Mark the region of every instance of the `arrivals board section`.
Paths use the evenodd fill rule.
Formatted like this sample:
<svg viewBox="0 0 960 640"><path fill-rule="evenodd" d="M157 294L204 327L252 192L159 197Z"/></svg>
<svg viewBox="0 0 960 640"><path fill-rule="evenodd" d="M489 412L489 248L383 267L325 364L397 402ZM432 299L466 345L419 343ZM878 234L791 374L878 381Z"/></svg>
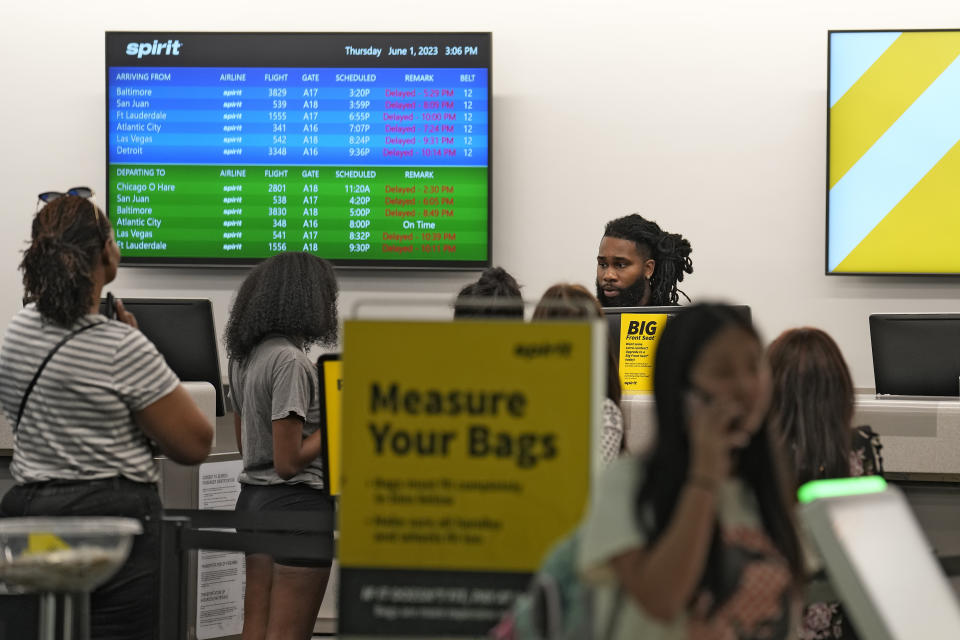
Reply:
<svg viewBox="0 0 960 640"><path fill-rule="evenodd" d="M244 264L284 251L308 251L342 265L385 267L481 267L490 263L490 34L175 34L107 33L107 155L108 211L125 261L159 264Z"/></svg>

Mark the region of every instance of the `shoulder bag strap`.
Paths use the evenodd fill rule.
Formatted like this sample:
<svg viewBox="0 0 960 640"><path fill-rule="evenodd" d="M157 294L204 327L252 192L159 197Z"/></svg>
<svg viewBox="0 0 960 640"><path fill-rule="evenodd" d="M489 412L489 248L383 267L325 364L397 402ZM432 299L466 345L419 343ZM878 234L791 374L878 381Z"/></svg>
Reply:
<svg viewBox="0 0 960 640"><path fill-rule="evenodd" d="M12 432L16 433L27 403L28 398L39 378L42 372L55 353L68 341L78 334L103 323L99 322L82 327L67 334L51 349L44 359L27 387L20 404L16 420Z"/></svg>

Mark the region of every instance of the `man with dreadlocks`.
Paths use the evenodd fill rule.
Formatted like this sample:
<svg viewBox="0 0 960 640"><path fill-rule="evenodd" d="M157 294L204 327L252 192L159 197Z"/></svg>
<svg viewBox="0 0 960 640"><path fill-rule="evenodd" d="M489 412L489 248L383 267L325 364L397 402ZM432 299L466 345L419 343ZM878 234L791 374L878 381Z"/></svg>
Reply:
<svg viewBox="0 0 960 640"><path fill-rule="evenodd" d="M680 294L689 299L677 286L684 276L693 272L690 243L680 235L663 231L655 222L647 220L638 214L631 214L611 221L607 224L600 245L597 260L597 296L604 307L658 306L677 305Z"/></svg>

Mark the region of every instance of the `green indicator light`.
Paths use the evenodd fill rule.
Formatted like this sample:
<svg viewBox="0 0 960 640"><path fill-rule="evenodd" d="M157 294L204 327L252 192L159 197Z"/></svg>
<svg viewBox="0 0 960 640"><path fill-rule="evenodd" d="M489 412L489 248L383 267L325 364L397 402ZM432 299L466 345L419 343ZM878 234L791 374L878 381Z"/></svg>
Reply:
<svg viewBox="0 0 960 640"><path fill-rule="evenodd" d="M863 477L829 479L812 481L804 484L798 490L798 500L802 503L808 503L818 499L861 494L878 493L886 490L887 484L881 476L861 476Z"/></svg>

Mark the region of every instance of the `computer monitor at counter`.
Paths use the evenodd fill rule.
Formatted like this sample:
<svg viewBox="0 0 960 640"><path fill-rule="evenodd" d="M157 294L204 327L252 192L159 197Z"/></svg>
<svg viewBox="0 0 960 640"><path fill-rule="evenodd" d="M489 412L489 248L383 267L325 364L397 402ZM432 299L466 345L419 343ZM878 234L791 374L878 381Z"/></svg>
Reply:
<svg viewBox="0 0 960 640"><path fill-rule="evenodd" d="M904 396L958 396L960 392L960 313L925 313L921 314L871 314L869 322L876 391L877 395Z"/></svg>
<svg viewBox="0 0 960 640"><path fill-rule="evenodd" d="M212 306L209 299L145 299L123 298L124 308L135 316L140 330L157 348L173 371L182 381L204 381L212 384L216 392L216 416L225 416L225 410L220 368ZM106 312L106 300L101 300L100 313Z"/></svg>

